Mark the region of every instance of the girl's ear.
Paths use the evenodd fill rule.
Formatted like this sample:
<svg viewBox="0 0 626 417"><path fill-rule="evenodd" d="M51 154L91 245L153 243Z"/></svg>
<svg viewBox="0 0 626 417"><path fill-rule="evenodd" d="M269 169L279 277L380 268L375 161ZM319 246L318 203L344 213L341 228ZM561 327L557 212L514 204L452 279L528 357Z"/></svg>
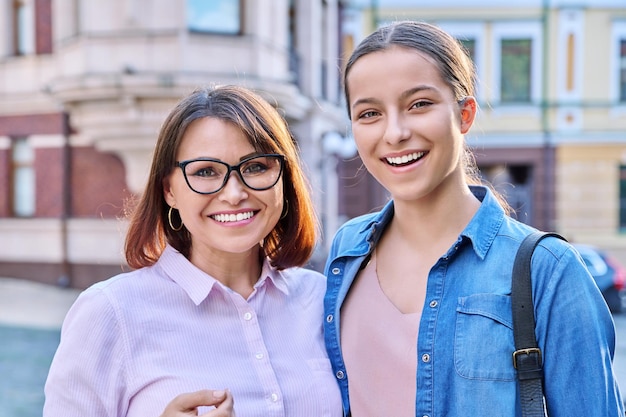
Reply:
<svg viewBox="0 0 626 417"><path fill-rule="evenodd" d="M469 131L472 126L476 116L477 112L477 103L475 98L471 96L467 96L459 103L460 107L461 125L461 133L465 134Z"/></svg>

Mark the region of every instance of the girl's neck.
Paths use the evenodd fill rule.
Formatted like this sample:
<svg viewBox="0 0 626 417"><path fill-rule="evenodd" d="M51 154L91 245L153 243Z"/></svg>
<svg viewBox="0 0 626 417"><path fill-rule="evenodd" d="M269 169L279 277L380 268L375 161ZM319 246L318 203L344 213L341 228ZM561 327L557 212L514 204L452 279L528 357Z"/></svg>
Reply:
<svg viewBox="0 0 626 417"><path fill-rule="evenodd" d="M394 216L390 230L398 234L400 238L409 244L418 248L431 246L439 241L444 242L454 241L465 228L480 207L480 201L472 194L467 185L464 184L451 192L439 193L434 193L425 198L412 201L394 201Z"/></svg>

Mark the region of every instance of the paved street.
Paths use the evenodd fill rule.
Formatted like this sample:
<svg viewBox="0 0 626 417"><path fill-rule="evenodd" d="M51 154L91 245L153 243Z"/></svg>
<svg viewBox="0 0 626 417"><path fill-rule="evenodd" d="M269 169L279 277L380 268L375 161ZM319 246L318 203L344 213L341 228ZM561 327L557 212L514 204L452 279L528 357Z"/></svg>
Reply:
<svg viewBox="0 0 626 417"><path fill-rule="evenodd" d="M0 417L40 417L44 399L43 389L49 366L59 341L61 323L69 307L78 295L78 291L58 288L46 285L14 279L0 278L0 376Z"/></svg>

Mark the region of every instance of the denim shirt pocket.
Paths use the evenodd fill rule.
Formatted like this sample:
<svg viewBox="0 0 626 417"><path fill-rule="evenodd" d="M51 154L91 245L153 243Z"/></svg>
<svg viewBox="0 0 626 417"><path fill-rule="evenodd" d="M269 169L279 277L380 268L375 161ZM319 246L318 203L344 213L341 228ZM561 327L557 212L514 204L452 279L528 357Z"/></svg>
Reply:
<svg viewBox="0 0 626 417"><path fill-rule="evenodd" d="M470 379L497 381L511 381L516 379L516 373L512 363L512 354L514 350L514 341L512 323L511 300L510 295L494 294L475 294L465 297L460 297L458 300L454 341L454 361L456 372L462 377Z"/></svg>

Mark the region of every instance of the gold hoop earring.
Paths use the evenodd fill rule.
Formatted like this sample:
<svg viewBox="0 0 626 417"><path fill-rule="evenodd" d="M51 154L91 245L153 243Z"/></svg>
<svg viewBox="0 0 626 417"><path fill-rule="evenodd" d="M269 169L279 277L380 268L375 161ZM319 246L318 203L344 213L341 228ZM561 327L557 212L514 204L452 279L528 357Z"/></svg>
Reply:
<svg viewBox="0 0 626 417"><path fill-rule="evenodd" d="M172 230L177 232L181 230L183 227L183 222L181 217L181 222L179 227L178 228L174 227L173 223L172 222L172 212L173 208L171 207L169 207L168 214L168 223Z"/></svg>
<svg viewBox="0 0 626 417"><path fill-rule="evenodd" d="M283 212L280 218L280 220L282 220L287 216L289 209L289 203L287 199L285 199L284 203Z"/></svg>

